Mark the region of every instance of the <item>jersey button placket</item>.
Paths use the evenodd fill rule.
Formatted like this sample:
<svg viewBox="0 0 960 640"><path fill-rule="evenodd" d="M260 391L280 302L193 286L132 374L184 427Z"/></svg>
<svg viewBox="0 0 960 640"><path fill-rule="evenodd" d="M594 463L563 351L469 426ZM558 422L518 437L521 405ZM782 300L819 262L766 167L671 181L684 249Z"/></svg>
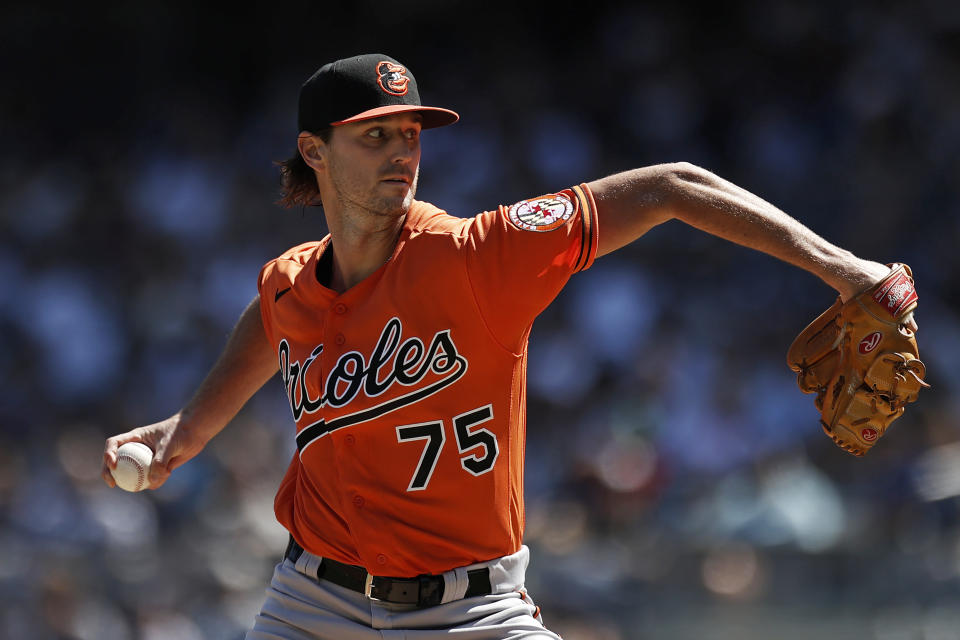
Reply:
<svg viewBox="0 0 960 640"><path fill-rule="evenodd" d="M342 302L338 302L332 306L332 310L336 315L341 316L345 315L349 308ZM346 338L344 334L338 331L333 337L332 343L338 347L342 347L346 342ZM328 331L335 331L342 320L338 319L332 325L328 325Z"/></svg>
<svg viewBox="0 0 960 640"><path fill-rule="evenodd" d="M353 499L353 505L358 509L362 509L365 503L365 499L360 495L356 495Z"/></svg>

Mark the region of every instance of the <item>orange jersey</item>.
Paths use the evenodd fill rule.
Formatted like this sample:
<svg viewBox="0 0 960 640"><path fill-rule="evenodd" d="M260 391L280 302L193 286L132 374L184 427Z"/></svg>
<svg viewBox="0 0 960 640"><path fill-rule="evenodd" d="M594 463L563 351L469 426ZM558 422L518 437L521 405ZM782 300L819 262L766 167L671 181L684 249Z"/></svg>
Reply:
<svg viewBox="0 0 960 640"><path fill-rule="evenodd" d="M280 372L297 427L297 449L274 501L277 518L303 547L315 554L366 567L372 574L399 577L435 573L517 552L524 530L524 470L527 339L533 320L556 296L572 273L590 267L597 251L597 215L591 192L583 185L466 218L453 217L425 202L413 202L392 257L374 273L342 294L322 286L317 277L318 258L330 247L330 237L295 247L264 266L259 279L261 314L268 339L278 353Z"/></svg>

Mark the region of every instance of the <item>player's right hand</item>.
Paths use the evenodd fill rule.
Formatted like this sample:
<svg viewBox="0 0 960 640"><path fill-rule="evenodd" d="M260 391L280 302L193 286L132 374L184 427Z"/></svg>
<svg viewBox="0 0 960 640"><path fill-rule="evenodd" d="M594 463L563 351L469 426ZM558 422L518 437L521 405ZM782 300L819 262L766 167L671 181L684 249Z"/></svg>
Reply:
<svg viewBox="0 0 960 640"><path fill-rule="evenodd" d="M117 486L110 470L115 468L117 463L117 448L128 442L141 442L155 451L149 474L149 489L155 489L163 485L173 470L194 457L202 450L204 444L186 428L179 413L160 422L136 428L130 431L110 437L106 441L103 455L102 478L110 488Z"/></svg>

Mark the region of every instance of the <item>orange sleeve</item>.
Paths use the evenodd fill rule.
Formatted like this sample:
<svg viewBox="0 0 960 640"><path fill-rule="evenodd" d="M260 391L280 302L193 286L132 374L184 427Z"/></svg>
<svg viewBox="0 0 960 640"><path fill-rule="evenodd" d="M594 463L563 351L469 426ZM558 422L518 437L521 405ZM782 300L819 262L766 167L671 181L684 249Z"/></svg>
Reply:
<svg viewBox="0 0 960 640"><path fill-rule="evenodd" d="M293 247L264 265L259 272L257 285L260 296L260 310L265 332L270 343L276 346L279 337L275 335L277 328L276 315L275 311L278 298L278 293L282 295L284 289L288 290L296 285L296 280L300 271L310 258L320 243L316 241L312 241Z"/></svg>
<svg viewBox="0 0 960 640"><path fill-rule="evenodd" d="M273 334L272 309L271 305L272 301L268 293L269 287L267 284L275 270L277 259L273 259L264 265L260 270L257 283L260 303L260 311L265 333L272 346L274 343Z"/></svg>
<svg viewBox="0 0 960 640"><path fill-rule="evenodd" d="M552 302L572 274L590 268L597 253L597 214L592 192L583 184L560 192L529 199L497 210L483 213L474 218L468 230L466 261L469 278L478 307L489 329L503 346L515 352L522 343L534 318Z"/></svg>

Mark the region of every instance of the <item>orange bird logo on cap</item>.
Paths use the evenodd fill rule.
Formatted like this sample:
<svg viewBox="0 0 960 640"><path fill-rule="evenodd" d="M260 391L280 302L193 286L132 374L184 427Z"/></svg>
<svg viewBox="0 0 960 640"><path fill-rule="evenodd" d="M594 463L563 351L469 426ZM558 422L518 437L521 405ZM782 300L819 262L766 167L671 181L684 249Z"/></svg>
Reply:
<svg viewBox="0 0 960 640"><path fill-rule="evenodd" d="M401 96L405 95L408 90L409 77L405 76L407 72L404 66L385 61L380 61L377 66L378 80L379 86L387 93L392 95Z"/></svg>

